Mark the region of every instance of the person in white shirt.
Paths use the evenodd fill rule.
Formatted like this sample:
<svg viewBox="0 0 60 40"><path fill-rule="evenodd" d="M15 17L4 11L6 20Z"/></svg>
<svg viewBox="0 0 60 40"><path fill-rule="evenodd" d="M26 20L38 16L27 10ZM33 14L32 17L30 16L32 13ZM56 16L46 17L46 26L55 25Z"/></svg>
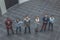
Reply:
<svg viewBox="0 0 60 40"><path fill-rule="evenodd" d="M35 22L35 32L37 33L38 32L38 28L40 23L38 22L40 22L39 17L40 16L36 16L35 19L34 24Z"/></svg>
<svg viewBox="0 0 60 40"><path fill-rule="evenodd" d="M28 32L27 31L27 27L29 31L29 33L31 33L30 28L30 18L31 17L27 16L24 18L24 20L25 32L24 33Z"/></svg>
<svg viewBox="0 0 60 40"><path fill-rule="evenodd" d="M49 19L49 24L48 31L49 31L51 27L51 31L53 31L53 26L55 19L53 15L51 15Z"/></svg>

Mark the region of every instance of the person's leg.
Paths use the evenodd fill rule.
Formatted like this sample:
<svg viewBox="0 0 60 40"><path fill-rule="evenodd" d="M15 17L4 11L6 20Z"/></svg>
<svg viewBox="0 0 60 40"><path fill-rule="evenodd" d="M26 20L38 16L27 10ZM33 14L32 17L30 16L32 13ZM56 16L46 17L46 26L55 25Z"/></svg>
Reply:
<svg viewBox="0 0 60 40"><path fill-rule="evenodd" d="M53 31L53 23L51 23L51 31Z"/></svg>
<svg viewBox="0 0 60 40"><path fill-rule="evenodd" d="M49 22L48 30L49 32L50 28L51 23Z"/></svg>
<svg viewBox="0 0 60 40"><path fill-rule="evenodd" d="M20 25L19 30L21 33L21 27Z"/></svg>
<svg viewBox="0 0 60 40"><path fill-rule="evenodd" d="M35 33L39 32L38 31L38 28L35 28Z"/></svg>
<svg viewBox="0 0 60 40"><path fill-rule="evenodd" d="M31 33L30 29L30 25L28 28L29 29L29 33Z"/></svg>
<svg viewBox="0 0 60 40"><path fill-rule="evenodd" d="M9 35L9 29L7 27L7 35Z"/></svg>
<svg viewBox="0 0 60 40"><path fill-rule="evenodd" d="M25 32L23 33L26 33L27 27L25 27Z"/></svg>
<svg viewBox="0 0 60 40"><path fill-rule="evenodd" d="M13 28L11 28L12 34L14 34Z"/></svg>
<svg viewBox="0 0 60 40"><path fill-rule="evenodd" d="M47 22L46 24L45 22L44 27L44 31L46 31Z"/></svg>
<svg viewBox="0 0 60 40"><path fill-rule="evenodd" d="M16 27L16 35L18 31L18 27Z"/></svg>
<svg viewBox="0 0 60 40"><path fill-rule="evenodd" d="M40 32L43 31L44 26L44 22L42 26L42 27L40 31Z"/></svg>
<svg viewBox="0 0 60 40"><path fill-rule="evenodd" d="M38 30L39 24L37 24L36 31L37 34Z"/></svg>

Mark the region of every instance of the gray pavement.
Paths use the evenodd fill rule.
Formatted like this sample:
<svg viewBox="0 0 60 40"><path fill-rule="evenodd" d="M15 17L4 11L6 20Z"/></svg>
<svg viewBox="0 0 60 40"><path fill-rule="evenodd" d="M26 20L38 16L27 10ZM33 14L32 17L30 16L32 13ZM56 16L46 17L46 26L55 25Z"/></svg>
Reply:
<svg viewBox="0 0 60 40"><path fill-rule="evenodd" d="M17 4L14 6L8 9L7 13L5 14L1 17L0 18L0 40L60 40L60 17L59 19L60 15L60 0L31 0L22 4ZM22 31L21 35L20 33L16 35L17 34L12 35L12 33L9 37L8 35L7 37L6 30L4 23L4 19L5 21L6 17L10 17L13 21L17 18L21 18L23 21L23 15L24 17L27 13L31 18L31 34L26 33L28 34L24 34L24 26L22 26ZM56 20L55 19L54 30L53 32L49 31L43 32L38 32L38 34L35 34L34 31L34 16L37 16L37 14L40 18L40 25L39 30L41 28L42 22L42 18L44 15L45 14L48 13L48 15L54 15ZM13 27L15 32L15 26L13 22ZM47 25L47 27L48 27L48 26Z"/></svg>

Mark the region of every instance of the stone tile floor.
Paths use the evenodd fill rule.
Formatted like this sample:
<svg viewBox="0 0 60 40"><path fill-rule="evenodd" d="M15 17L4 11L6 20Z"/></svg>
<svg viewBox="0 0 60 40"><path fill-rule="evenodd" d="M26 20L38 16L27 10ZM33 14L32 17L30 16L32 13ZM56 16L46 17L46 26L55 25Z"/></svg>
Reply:
<svg viewBox="0 0 60 40"><path fill-rule="evenodd" d="M31 0L22 4L17 4L14 6L8 9L7 13L5 14L1 17L0 18L0 40L60 40L60 17L59 19L60 15L60 0ZM10 17L13 21L17 18L21 18L23 21L23 16L26 16L24 15L29 15L31 18L31 32L33 33L30 34L26 33L28 34L24 34L24 26L22 27L22 31L21 35L20 33L16 35L16 34L8 36L6 34L6 30L5 26L4 21L6 18L6 17ZM34 16L37 16L37 14L40 18L40 25L39 30L41 28L42 22L42 18L44 15L45 14L48 13L48 15L54 15L56 20L55 19L54 30L53 32L48 31L44 32L40 32L37 34L34 33ZM13 22L13 27L15 32L15 26Z"/></svg>

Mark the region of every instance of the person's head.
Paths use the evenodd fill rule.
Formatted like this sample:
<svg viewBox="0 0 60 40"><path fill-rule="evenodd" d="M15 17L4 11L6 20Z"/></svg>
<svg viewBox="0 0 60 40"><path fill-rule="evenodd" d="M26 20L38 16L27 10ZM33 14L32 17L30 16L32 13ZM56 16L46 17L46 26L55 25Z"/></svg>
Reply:
<svg viewBox="0 0 60 40"><path fill-rule="evenodd" d="M16 20L17 22L21 20L19 19L18 17Z"/></svg>
<svg viewBox="0 0 60 40"><path fill-rule="evenodd" d="M26 18L29 18L29 16L26 16Z"/></svg>
<svg viewBox="0 0 60 40"><path fill-rule="evenodd" d="M34 17L37 18L39 18L39 16Z"/></svg>
<svg viewBox="0 0 60 40"><path fill-rule="evenodd" d="M27 16L26 14L25 18L29 18L28 14Z"/></svg>
<svg viewBox="0 0 60 40"><path fill-rule="evenodd" d="M45 17L48 17L47 13L46 15L45 13Z"/></svg>
<svg viewBox="0 0 60 40"><path fill-rule="evenodd" d="M54 17L54 15L49 16L52 17Z"/></svg>
<svg viewBox="0 0 60 40"><path fill-rule="evenodd" d="M10 18L8 17L5 19L10 20Z"/></svg>

